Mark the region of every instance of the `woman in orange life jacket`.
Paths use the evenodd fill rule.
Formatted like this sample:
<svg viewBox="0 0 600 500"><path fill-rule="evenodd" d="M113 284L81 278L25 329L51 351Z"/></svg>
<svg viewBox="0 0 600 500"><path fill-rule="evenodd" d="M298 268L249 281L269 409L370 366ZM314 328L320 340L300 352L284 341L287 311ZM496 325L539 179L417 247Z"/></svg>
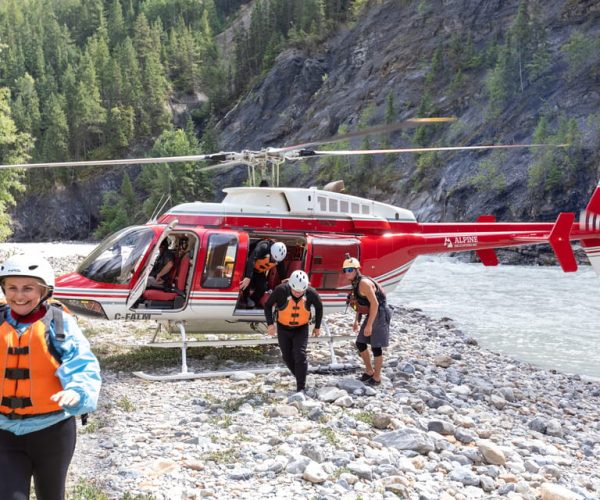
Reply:
<svg viewBox="0 0 600 500"><path fill-rule="evenodd" d="M99 364L72 315L55 302L49 301L54 287L54 273L49 263L39 256L18 255L7 259L0 267L0 282L7 304L0 309L0 450L0 499L28 500L33 476L37 500L63 500L65 495L65 480L76 442L76 415L83 415L95 410L101 384Z"/></svg>
<svg viewBox="0 0 600 500"><path fill-rule="evenodd" d="M319 335L323 312L322 302L316 290L310 287L307 274L303 271L297 270L292 273L288 281L277 286L270 295L265 305L265 314L268 326L268 336L275 336L275 330L273 310L275 306L276 314L278 342L284 362L296 379L296 391L300 392L305 390L308 365L306 349L308 344L309 324L311 317L311 306L314 306L315 314L315 326L312 333L313 337Z"/></svg>
<svg viewBox="0 0 600 500"><path fill-rule="evenodd" d="M246 295L248 308L252 308L255 304L259 304L260 300L268 289L267 280L267 272L274 267L277 267L278 276L281 281L285 278L285 266L283 262L287 254L287 248L283 242L275 242L269 239L264 239L257 243L248 258L243 279L240 283L240 290L253 290L249 297Z"/></svg>
<svg viewBox="0 0 600 500"><path fill-rule="evenodd" d="M349 256L343 263L343 273L352 286L352 298L351 302L356 311L353 332L359 331L356 341L360 356L365 366L365 372L361 375L360 380L372 386L381 384L381 373L383 362L383 348L389 346L389 329L392 313L391 308L387 305L384 290L371 278L361 275L359 261L355 258ZM370 343L374 359L373 365L367 347ZM362 315L366 315L361 326L360 324Z"/></svg>

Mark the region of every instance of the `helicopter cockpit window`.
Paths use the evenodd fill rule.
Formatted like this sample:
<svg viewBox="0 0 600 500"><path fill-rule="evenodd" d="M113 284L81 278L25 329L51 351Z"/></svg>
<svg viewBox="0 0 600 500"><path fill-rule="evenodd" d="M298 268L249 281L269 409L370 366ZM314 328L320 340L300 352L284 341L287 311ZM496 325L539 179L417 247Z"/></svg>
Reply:
<svg viewBox="0 0 600 500"><path fill-rule="evenodd" d="M207 253L205 265L202 276L202 288L226 288L230 287L233 275L233 271L238 244L237 238L229 234L214 234L209 236Z"/></svg>
<svg viewBox="0 0 600 500"><path fill-rule="evenodd" d="M79 265L77 272L93 281L114 284L125 284L129 282L135 271L140 258L145 254L148 247L154 236L153 230L146 227L125 228L115 234L108 237L98 245L94 251Z"/></svg>

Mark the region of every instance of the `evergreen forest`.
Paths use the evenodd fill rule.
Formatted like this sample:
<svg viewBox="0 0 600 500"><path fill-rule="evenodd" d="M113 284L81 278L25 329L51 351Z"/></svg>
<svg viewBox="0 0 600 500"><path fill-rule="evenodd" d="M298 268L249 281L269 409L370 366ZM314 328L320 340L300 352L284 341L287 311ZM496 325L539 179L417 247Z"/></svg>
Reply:
<svg viewBox="0 0 600 500"><path fill-rule="evenodd" d="M299 40L317 42L339 23L345 21L355 3L349 0L259 0L254 6L248 26L235 29L232 47L226 51L217 50L216 36L228 27L228 19L248 0L3 0L0 6L0 163L39 162L110 159L135 155L171 156L215 151L220 145L212 127L242 93L267 69L282 48ZM134 181L126 174L120 192L108 192L102 210L102 221L95 234L99 237L129 223L146 218L156 206L158 193L169 193L174 203L190 199L205 200L209 182L193 163L170 167L145 166ZM17 192L51 191L96 174L98 169L90 167L83 169L36 169L25 172L3 171L0 175L0 241L9 235L7 208L14 203ZM179 96L192 98L204 94L206 105L197 107L183 128L174 126L171 103ZM132 203L136 191L144 204Z"/></svg>

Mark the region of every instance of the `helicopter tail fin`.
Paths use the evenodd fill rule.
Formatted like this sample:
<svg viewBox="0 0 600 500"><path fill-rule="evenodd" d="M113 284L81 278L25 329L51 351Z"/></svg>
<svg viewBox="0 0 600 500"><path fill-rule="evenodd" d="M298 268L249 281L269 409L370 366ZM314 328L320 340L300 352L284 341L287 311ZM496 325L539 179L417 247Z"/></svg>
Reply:
<svg viewBox="0 0 600 500"><path fill-rule="evenodd" d="M577 270L577 263L571 246L569 237L575 217L575 213L560 213L548 238L550 244L563 271L568 272L573 272Z"/></svg>
<svg viewBox="0 0 600 500"><path fill-rule="evenodd" d="M600 233L600 183L595 189L585 209L581 212L579 221L580 229L584 231L592 231ZM596 274L600 276L600 237L581 240L581 244Z"/></svg>

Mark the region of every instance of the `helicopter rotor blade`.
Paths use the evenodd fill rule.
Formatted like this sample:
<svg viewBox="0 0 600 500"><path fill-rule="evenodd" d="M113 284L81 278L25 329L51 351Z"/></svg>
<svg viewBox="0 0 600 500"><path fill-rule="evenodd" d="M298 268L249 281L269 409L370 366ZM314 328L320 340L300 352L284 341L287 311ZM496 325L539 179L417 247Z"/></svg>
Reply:
<svg viewBox="0 0 600 500"><path fill-rule="evenodd" d="M359 130L321 140L280 148L268 148L267 151L273 153L278 153L308 148L319 145L328 144L363 136L392 132L397 130L427 125L452 122L456 121L456 117L431 117L429 118L412 118L400 122L373 127Z"/></svg>
<svg viewBox="0 0 600 500"><path fill-rule="evenodd" d="M475 150L500 149L529 148L554 147L568 147L570 144L508 144L504 145L487 145L465 146L443 147L408 148L369 150L347 150L325 151L317 151L306 149L298 151L298 156L288 158L292 159L307 158L317 156L342 156L365 155L387 154L408 153L417 153L437 151L452 151Z"/></svg>
<svg viewBox="0 0 600 500"><path fill-rule="evenodd" d="M122 165L145 164L173 163L203 161L210 160L214 161L235 162L238 157L237 163L243 162L241 153L232 152L221 152L212 154L169 157L141 158L127 159L103 160L68 161L64 162L12 164L0 165L0 169L17 168L49 168L72 167L103 166L115 166ZM221 164L214 167L222 166Z"/></svg>

